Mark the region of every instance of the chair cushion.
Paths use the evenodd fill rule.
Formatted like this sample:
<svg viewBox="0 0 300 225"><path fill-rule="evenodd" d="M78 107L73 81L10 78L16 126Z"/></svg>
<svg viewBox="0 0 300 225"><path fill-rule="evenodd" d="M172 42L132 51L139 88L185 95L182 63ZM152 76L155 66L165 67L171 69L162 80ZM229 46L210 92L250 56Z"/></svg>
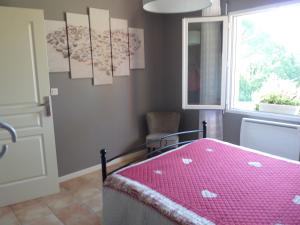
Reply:
<svg viewBox="0 0 300 225"><path fill-rule="evenodd" d="M161 138L171 133L154 133L146 136L146 144L147 148L159 148L163 146L174 144L178 142L179 141L179 137L177 135L175 136L168 137L164 139L161 142Z"/></svg>

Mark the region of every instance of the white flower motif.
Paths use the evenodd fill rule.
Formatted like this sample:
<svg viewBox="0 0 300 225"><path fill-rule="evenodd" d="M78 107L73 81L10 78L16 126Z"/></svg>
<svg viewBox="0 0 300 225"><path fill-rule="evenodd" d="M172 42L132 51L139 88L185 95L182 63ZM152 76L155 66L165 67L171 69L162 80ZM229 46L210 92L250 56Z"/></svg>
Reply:
<svg viewBox="0 0 300 225"><path fill-rule="evenodd" d="M206 151L209 152L213 152L214 150L210 148L207 148Z"/></svg>
<svg viewBox="0 0 300 225"><path fill-rule="evenodd" d="M182 158L182 162L187 165L191 163L192 163L192 159L184 158Z"/></svg>
<svg viewBox="0 0 300 225"><path fill-rule="evenodd" d="M300 205L300 195L296 195L293 200L293 203L299 205Z"/></svg>
<svg viewBox="0 0 300 225"><path fill-rule="evenodd" d="M205 198L216 198L218 195L215 193L208 191L210 190L204 189L206 190L202 190L201 193L202 197Z"/></svg>
<svg viewBox="0 0 300 225"><path fill-rule="evenodd" d="M250 166L259 168L263 166L262 165L260 162L248 162L249 167Z"/></svg>
<svg viewBox="0 0 300 225"><path fill-rule="evenodd" d="M153 171L155 174L162 175L162 171L160 170L155 170Z"/></svg>

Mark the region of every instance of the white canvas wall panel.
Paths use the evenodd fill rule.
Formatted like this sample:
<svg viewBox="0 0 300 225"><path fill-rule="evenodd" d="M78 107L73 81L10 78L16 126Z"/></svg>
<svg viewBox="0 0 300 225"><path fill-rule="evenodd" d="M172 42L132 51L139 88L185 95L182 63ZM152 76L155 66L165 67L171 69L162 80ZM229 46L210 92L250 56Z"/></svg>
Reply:
<svg viewBox="0 0 300 225"><path fill-rule="evenodd" d="M66 72L70 71L69 66L69 61L68 46L67 42L66 25L65 21L47 20L45 21L46 31L47 51L48 57L48 61L49 71L52 72Z"/></svg>
<svg viewBox="0 0 300 225"><path fill-rule="evenodd" d="M129 40L130 60L130 69L144 69L145 67L145 62L144 43L144 31L143 29L135 28L129 28Z"/></svg>
<svg viewBox="0 0 300 225"><path fill-rule="evenodd" d="M91 47L90 41L89 22L88 16L86 15L70 13L66 13L67 21L67 27L68 41L70 57L70 62L71 78L92 78L93 75L92 70Z"/></svg>
<svg viewBox="0 0 300 225"><path fill-rule="evenodd" d="M94 79L94 85L112 84L113 81L112 76L112 70L111 49L110 30L110 26L109 11L107 10L97 9L91 8L89 9L90 19L91 37L92 51L93 73Z"/></svg>
<svg viewBox="0 0 300 225"><path fill-rule="evenodd" d="M129 62L129 53L128 32L128 25L127 20L111 18L111 35L112 53L113 75L116 76L123 76L130 75Z"/></svg>

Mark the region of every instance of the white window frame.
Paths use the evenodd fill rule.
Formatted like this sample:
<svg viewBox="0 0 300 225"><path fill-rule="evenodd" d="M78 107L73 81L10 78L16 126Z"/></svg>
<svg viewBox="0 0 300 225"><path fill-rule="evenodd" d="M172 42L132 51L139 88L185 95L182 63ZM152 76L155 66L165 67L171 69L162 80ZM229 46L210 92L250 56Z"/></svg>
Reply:
<svg viewBox="0 0 300 225"><path fill-rule="evenodd" d="M228 38L228 16L220 16L216 17L204 17L184 18L182 21L182 109L213 109L224 110L226 101L226 81L227 59L227 54L228 46L227 48ZM200 23L202 22L223 22L223 26L222 49L222 63L221 86L221 101L219 105L192 105L188 104L188 23Z"/></svg>
<svg viewBox="0 0 300 225"><path fill-rule="evenodd" d="M234 91L238 90L235 87L237 84L234 72L235 70L235 52L233 47L236 42L236 36L235 32L236 30L234 20L235 17L255 13L264 12L268 11L273 8L284 6L292 4L299 4L300 2L299 0L295 1L285 2L281 3L277 3L265 6L249 9L232 12L230 12L228 16L229 17L228 30L229 28L228 37L228 58L227 82L226 105L225 111L230 113L243 114L241 115L252 116L262 118L267 118L271 119L288 121L295 122L300 122L300 116L294 115L278 114L276 113L262 112L235 108L233 107L234 103L234 96L236 96Z"/></svg>

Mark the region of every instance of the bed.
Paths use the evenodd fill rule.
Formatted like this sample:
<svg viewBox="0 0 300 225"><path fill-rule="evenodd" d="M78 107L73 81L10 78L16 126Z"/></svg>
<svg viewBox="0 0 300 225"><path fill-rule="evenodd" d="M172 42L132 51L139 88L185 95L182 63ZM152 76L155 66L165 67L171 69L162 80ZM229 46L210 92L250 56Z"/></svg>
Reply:
<svg viewBox="0 0 300 225"><path fill-rule="evenodd" d="M173 224L196 225L207 225L222 224L230 225L237 224L246 225L255 224L290 225L300 224L300 163L224 142L206 138L192 142L154 157L121 169L108 176L105 181L103 191L103 225L169 225Z"/></svg>

